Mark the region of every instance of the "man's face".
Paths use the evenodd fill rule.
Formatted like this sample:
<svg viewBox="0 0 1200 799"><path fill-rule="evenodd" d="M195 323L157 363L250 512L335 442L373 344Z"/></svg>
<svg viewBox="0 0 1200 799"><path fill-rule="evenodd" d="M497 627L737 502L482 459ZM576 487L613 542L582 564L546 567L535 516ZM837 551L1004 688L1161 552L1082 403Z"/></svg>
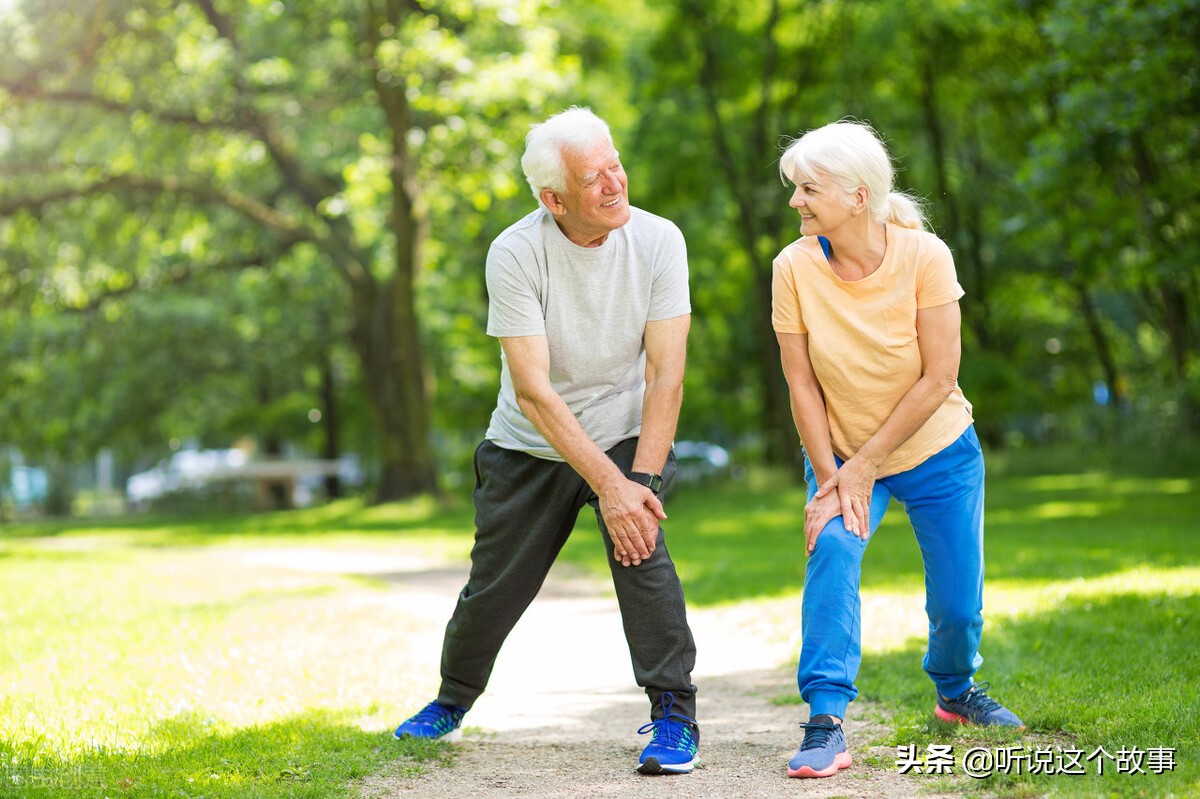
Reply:
<svg viewBox="0 0 1200 799"><path fill-rule="evenodd" d="M563 153L567 172L567 189L561 193L543 191L543 200L554 214L557 223L570 240L582 246L597 246L603 242L608 233L623 226L630 218L627 190L627 177L620 162L618 153L610 143L602 140L589 150Z"/></svg>

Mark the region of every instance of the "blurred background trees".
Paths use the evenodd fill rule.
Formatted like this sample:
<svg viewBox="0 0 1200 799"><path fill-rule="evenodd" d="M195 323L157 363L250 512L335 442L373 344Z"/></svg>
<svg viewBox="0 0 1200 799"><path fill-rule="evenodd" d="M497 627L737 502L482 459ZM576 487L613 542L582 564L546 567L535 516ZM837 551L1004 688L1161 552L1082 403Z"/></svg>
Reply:
<svg viewBox="0 0 1200 799"><path fill-rule="evenodd" d="M0 447L48 469L68 494L71 469L108 450L126 475L167 455L172 441L220 447L251 439L262 456L296 451L327 459L358 452L377 500L395 499L469 481L469 453L482 434L498 385L498 347L485 334L484 254L492 237L533 207L517 163L528 124L571 104L589 105L611 122L627 167L633 203L677 221L689 241L694 317L681 437L717 441L748 461L795 465L797 449L769 319L770 259L799 233L776 164L785 137L847 116L869 121L885 135L900 165L900 183L926 199L934 228L951 245L965 289L962 381L986 441L995 449L1089 442L1166 457L1200 436L1200 123L1200 3L1184 0L995 0L799 1L343 0L317 4L275 0L112 0L106 3L0 0Z"/></svg>

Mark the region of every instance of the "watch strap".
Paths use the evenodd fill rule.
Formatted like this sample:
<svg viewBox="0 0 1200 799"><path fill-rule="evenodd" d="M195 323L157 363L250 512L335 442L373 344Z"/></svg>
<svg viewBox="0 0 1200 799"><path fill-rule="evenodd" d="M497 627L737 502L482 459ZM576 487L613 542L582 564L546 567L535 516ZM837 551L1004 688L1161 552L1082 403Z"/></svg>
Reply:
<svg viewBox="0 0 1200 799"><path fill-rule="evenodd" d="M656 495L660 494L663 484L663 480L661 476L657 474L640 472L630 472L627 477L631 480L647 487Z"/></svg>

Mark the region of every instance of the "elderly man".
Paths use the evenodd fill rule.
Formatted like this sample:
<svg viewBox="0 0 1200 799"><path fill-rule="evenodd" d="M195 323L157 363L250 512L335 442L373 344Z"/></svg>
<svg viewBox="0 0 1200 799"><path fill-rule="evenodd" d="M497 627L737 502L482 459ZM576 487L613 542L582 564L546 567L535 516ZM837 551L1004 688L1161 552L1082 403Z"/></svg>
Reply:
<svg viewBox="0 0 1200 799"><path fill-rule="evenodd" d="M521 164L540 207L504 231L491 245L485 269L490 300L488 333L501 341L500 395L484 440L475 453L476 536L470 575L445 632L438 698L396 729L396 737L438 738L456 729L485 687L502 643L538 591L585 503L594 507L608 556L636 680L649 696L652 720L638 731L653 734L636 767L641 774L686 773L694 768L699 737L691 672L696 659L682 589L658 522L666 517L658 495L676 471L671 447L680 410L690 312L685 242L675 224L628 204L627 179L607 125L588 109L574 107L532 127Z"/></svg>

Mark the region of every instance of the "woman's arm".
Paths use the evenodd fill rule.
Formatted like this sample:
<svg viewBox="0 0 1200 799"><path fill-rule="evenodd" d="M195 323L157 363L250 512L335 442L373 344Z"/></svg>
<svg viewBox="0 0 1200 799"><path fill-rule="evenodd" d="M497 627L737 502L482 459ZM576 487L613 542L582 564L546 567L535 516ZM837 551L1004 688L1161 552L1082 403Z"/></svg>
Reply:
<svg viewBox="0 0 1200 799"><path fill-rule="evenodd" d="M808 334L791 334L777 333L783 369L788 384L790 403L794 422L818 484L822 485L836 474L837 468L833 453L826 407L823 392L818 381L808 353ZM811 554L821 531L827 523L841 513L838 495L834 493L806 504L804 532L806 541L806 553Z"/></svg>
<svg viewBox="0 0 1200 799"><path fill-rule="evenodd" d="M865 537L869 530L869 510L871 493L878 468L896 449L913 435L931 418L956 386L961 356L961 316L958 301L953 301L942 305L918 310L916 316L918 343L922 364L922 376L905 394L879 430L828 480L821 485L817 497L824 497L836 486L842 499L842 514L849 522L847 528Z"/></svg>

